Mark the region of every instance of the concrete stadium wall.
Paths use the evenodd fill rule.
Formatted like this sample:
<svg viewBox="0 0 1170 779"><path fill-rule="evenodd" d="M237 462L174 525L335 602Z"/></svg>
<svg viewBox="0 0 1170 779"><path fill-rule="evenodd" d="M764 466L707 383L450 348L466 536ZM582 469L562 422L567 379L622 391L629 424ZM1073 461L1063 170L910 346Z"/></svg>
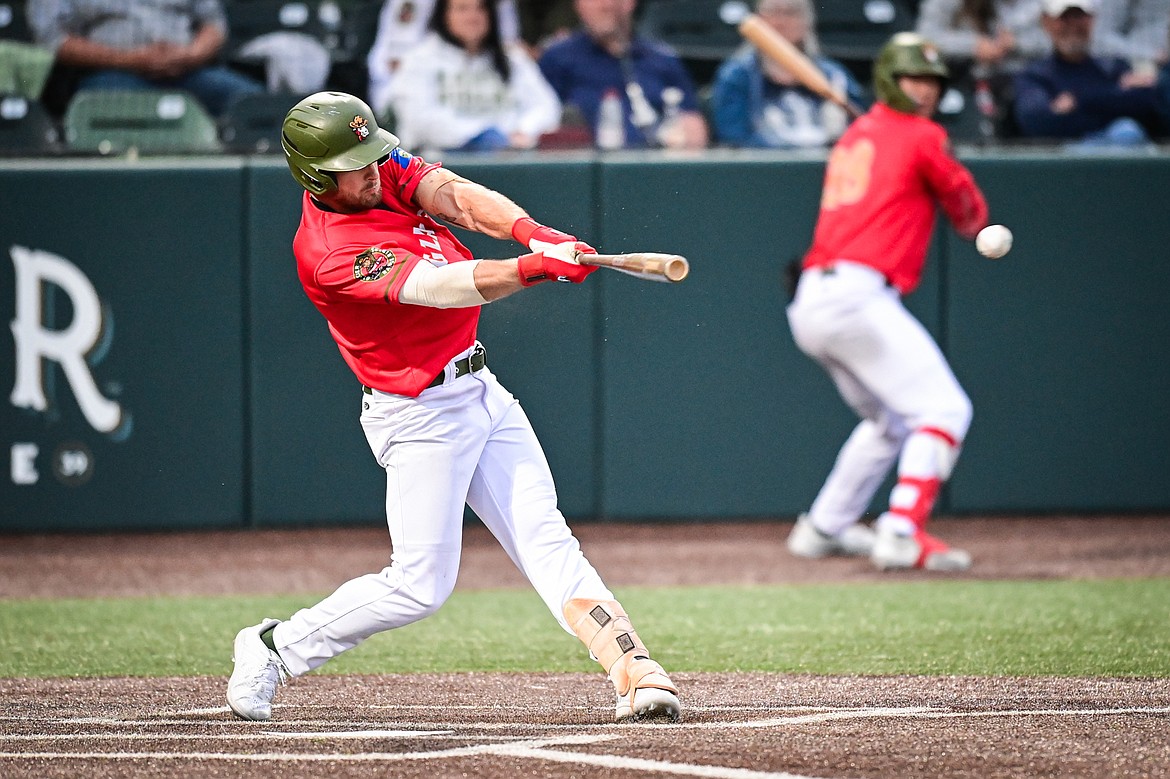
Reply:
<svg viewBox="0 0 1170 779"><path fill-rule="evenodd" d="M300 193L278 159L0 162L0 317L10 325L0 382L12 389L0 415L6 474L0 481L0 531L312 525L381 522L385 487L357 423L361 394L295 276L289 241L298 221ZM794 347L784 316L783 265L807 246L815 217L824 157L722 152L697 157L565 155L542 161L450 157L448 167L510 195L540 220L575 231L606 251L673 250L691 258L693 275L680 286L653 284L602 271L581 288L547 285L485 307L480 331L493 369L524 405L546 449L566 516L617 520L791 516L807 507L854 421L820 370ZM1157 206L1170 187L1170 157L1078 157L1023 153L966 156L992 203L992 219L1013 227L1017 244L1007 259L991 263L940 225L925 282L907 303L939 340L975 404L975 423L941 510L949 513L1168 510L1170 487L1163 443L1170 432L1170 318L1166 314L1170 225ZM514 256L515 244L464 234L477 257Z"/></svg>

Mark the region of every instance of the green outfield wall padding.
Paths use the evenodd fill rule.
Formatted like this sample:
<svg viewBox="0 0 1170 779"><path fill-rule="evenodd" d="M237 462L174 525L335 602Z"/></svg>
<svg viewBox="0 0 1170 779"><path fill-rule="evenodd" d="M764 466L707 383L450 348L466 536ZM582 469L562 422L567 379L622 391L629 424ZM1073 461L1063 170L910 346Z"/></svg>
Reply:
<svg viewBox="0 0 1170 779"><path fill-rule="evenodd" d="M226 157L194 160L0 161L0 316L8 324L0 376L8 401L1 406L0 531L322 525L384 521L384 482L359 426L361 392L297 280L291 248L302 196L279 159ZM561 508L570 518L620 520L795 516L810 504L855 420L822 371L795 348L786 322L782 267L806 249L814 227L824 155L713 151L703 155L449 156L444 165L515 199L540 221L574 232L604 252L657 251L685 254L692 273L682 285L654 284L602 269L581 286L547 284L484 307L480 329L492 367L530 415L557 481ZM1170 155L1073 156L1032 151L964 154L990 199L992 219L1012 227L1016 245L1004 261L986 261L939 220L923 285L906 303L938 340L975 405L974 423L939 509L944 513L1167 511L1170 503L1164 442L1170 435L1170 319L1165 312L1170 279L1170 222L1160 216L1158 194L1170 190ZM478 257L499 258L521 254L518 244L456 230Z"/></svg>
<svg viewBox="0 0 1170 779"><path fill-rule="evenodd" d="M1073 159L1045 157L1033 159L974 159L970 163L992 202L992 217L1014 229L1014 248L1002 261L987 261L962 242L947 240L948 350L955 370L973 398L976 412L966 448L950 489L954 510L1012 512L1167 510L1170 505L1170 458L1165 454L1170 425L1170 227L1165 205L1170 188L1170 158L1130 157Z"/></svg>
<svg viewBox="0 0 1170 779"><path fill-rule="evenodd" d="M0 375L6 398L0 417L5 468L0 483L0 530L151 529L240 526L246 511L242 311L243 165L231 160L201 164L47 163L40 166L0 165L0 241L0 319L6 324Z"/></svg>

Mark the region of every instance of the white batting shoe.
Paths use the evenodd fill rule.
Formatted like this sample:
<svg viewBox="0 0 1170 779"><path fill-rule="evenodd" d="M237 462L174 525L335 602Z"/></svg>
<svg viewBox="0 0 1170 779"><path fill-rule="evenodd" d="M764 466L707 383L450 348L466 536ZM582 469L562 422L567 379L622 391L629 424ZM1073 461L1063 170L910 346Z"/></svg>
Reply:
<svg viewBox="0 0 1170 779"><path fill-rule="evenodd" d="M277 653L268 648L260 637L262 633L279 624L279 620L267 618L258 625L242 629L236 636L233 648L234 669L228 683L227 700L230 707L236 715L246 720L263 721L270 719L277 686L284 683L290 675L285 665Z"/></svg>
<svg viewBox="0 0 1170 779"><path fill-rule="evenodd" d="M681 717L681 704L677 695L678 690L661 666L651 658L642 657L629 660L624 670L614 674L615 669L611 669L611 677L618 691L615 712L615 721L619 723L632 722L678 722Z"/></svg>
<svg viewBox="0 0 1170 779"><path fill-rule="evenodd" d="M973 561L968 551L951 547L941 540L919 529L914 535L905 536L889 531L879 531L870 557L874 565L880 570L905 569L915 568L939 572L959 572L969 570Z"/></svg>
<svg viewBox="0 0 1170 779"><path fill-rule="evenodd" d="M814 526L807 514L801 514L787 538L787 547L792 554L801 557L816 559L832 556L868 556L872 553L875 543L875 533L870 527L857 523L848 526L835 535L826 534Z"/></svg>

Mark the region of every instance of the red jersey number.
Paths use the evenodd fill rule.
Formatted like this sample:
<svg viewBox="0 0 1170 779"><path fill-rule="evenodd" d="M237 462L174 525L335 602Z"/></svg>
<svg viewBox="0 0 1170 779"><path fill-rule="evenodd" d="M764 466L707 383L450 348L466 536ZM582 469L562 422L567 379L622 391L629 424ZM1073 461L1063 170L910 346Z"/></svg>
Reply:
<svg viewBox="0 0 1170 779"><path fill-rule="evenodd" d="M821 202L821 209L831 211L843 206L851 205L858 202L864 198L871 183L875 149L871 139L863 138L849 146L837 146L829 156L825 184Z"/></svg>

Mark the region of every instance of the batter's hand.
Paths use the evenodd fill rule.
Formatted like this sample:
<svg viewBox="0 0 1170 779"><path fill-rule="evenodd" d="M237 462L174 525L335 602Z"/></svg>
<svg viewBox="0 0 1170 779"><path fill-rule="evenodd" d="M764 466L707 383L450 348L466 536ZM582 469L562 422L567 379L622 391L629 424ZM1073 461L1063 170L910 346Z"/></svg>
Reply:
<svg viewBox="0 0 1170 779"><path fill-rule="evenodd" d="M565 261L547 253L540 252L521 256L518 260L518 272L521 285L527 287L546 281L554 281L574 283L580 283L592 273L597 270L596 266L581 265L575 261Z"/></svg>

